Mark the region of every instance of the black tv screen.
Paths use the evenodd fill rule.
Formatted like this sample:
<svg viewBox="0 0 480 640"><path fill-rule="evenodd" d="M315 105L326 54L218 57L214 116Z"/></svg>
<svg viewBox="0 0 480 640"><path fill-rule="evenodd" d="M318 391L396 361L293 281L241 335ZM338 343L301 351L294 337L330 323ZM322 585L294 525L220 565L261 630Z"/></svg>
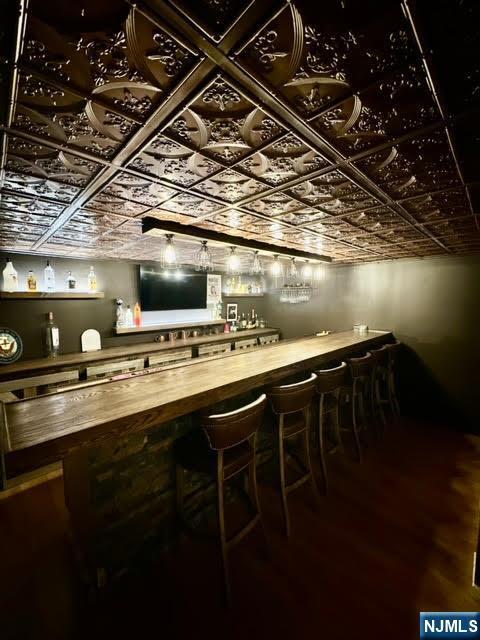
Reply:
<svg viewBox="0 0 480 640"><path fill-rule="evenodd" d="M206 308L207 286L207 275L199 273L181 273L165 270L156 266L140 266L139 274L140 284L140 302L142 311L151 311Z"/></svg>

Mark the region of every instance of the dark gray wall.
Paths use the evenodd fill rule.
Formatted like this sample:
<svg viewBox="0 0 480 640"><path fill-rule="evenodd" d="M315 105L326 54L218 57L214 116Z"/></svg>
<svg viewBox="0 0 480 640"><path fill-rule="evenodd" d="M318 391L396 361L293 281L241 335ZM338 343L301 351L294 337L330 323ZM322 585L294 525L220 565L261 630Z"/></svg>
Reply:
<svg viewBox="0 0 480 640"><path fill-rule="evenodd" d="M280 326L285 337L293 337L324 329L338 330L351 328L355 322L366 323L371 328L392 330L398 338L407 345L404 356L403 394L408 404L431 415L435 413L451 420L453 415L477 429L480 422L480 405L478 399L480 388L479 364L480 350L478 333L480 285L480 257L421 259L374 263L356 266L327 267L325 280L309 303L293 305L279 303L277 294L271 293L266 300L265 314L271 324Z"/></svg>
<svg viewBox="0 0 480 640"><path fill-rule="evenodd" d="M98 281L98 289L105 292L105 298L96 300L0 300L0 325L12 328L21 335L24 345L24 358L35 358L43 355L43 328L48 311L52 311L61 333L61 353L80 352L80 336L85 329L94 328L101 333L103 347L152 341L156 333L141 334L136 336L114 336L113 329L115 318L115 298L119 297L132 307L138 299L137 266L132 262L91 260L77 260L54 258L50 260L56 272L57 287L70 269L77 279L77 287L86 288L89 266L93 263ZM30 268L35 272L40 286L43 281L43 273L47 258L15 254L11 256L20 278L20 289L26 289L25 278ZM228 302L238 302L240 312L249 310L251 303L244 299L229 299ZM0 273L5 266L6 254L0 252Z"/></svg>

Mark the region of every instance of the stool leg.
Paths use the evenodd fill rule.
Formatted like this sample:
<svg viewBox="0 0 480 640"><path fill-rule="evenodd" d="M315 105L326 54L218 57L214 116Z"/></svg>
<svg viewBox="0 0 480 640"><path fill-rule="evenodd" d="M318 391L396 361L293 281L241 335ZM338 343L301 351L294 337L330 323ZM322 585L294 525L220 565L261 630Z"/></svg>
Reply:
<svg viewBox="0 0 480 640"><path fill-rule="evenodd" d="M362 460L362 455L360 442L358 430L356 405L357 403L357 380L354 378L353 385L351 402L352 404L352 419L353 431L357 452L359 462L363 461Z"/></svg>
<svg viewBox="0 0 480 640"><path fill-rule="evenodd" d="M226 603L228 607L231 605L231 593L228 562L228 549L227 545L225 523L224 500L223 460L223 452L219 451L217 454L217 490L218 512L219 535L220 539L222 560L222 565L224 586Z"/></svg>
<svg viewBox="0 0 480 640"><path fill-rule="evenodd" d="M334 422L334 429L338 447L340 452L344 453L344 448L341 436L340 423L340 404L341 392L338 388L333 394L335 399Z"/></svg>
<svg viewBox="0 0 480 640"><path fill-rule="evenodd" d="M282 413L279 418L278 440L279 448L279 457L280 479L280 483L282 506L285 528L286 537L290 537L290 524L287 500L286 482L285 473L285 455L283 437L283 429L284 417Z"/></svg>
<svg viewBox="0 0 480 640"><path fill-rule="evenodd" d="M381 380L380 376L377 376L375 380L375 401L380 415L381 425L381 430L383 434L386 423L386 419L385 412L383 406L383 400L380 388Z"/></svg>
<svg viewBox="0 0 480 640"><path fill-rule="evenodd" d="M399 416L400 414L400 409L398 400L396 392L396 389L394 373L393 367L392 370L390 374L391 382L392 401L394 415Z"/></svg>
<svg viewBox="0 0 480 640"><path fill-rule="evenodd" d="M315 477L313 471L311 458L310 451L310 417L311 409L310 407L306 409L305 418L307 427L304 431L305 460L307 469L310 475L310 480L315 499L319 499L319 492L316 484Z"/></svg>
<svg viewBox="0 0 480 640"><path fill-rule="evenodd" d="M256 434L254 434L253 441L254 456L248 471L249 489L249 494L258 514L266 551L268 555L270 550L269 547L268 539L263 520L260 504L258 493L258 489L256 467Z"/></svg>
<svg viewBox="0 0 480 640"><path fill-rule="evenodd" d="M365 408L365 382L363 382L362 387L358 394L359 412L362 425L365 432L367 428L367 422Z"/></svg>
<svg viewBox="0 0 480 640"><path fill-rule="evenodd" d="M184 470L182 466L177 463L175 467L176 483L176 512L179 529L181 529L181 525L183 524L184 518Z"/></svg>
<svg viewBox="0 0 480 640"><path fill-rule="evenodd" d="M318 420L317 424L318 426L318 440L320 460L323 482L325 495L327 493L328 489L327 471L325 458L324 443L324 395L322 392L319 397L319 401Z"/></svg>

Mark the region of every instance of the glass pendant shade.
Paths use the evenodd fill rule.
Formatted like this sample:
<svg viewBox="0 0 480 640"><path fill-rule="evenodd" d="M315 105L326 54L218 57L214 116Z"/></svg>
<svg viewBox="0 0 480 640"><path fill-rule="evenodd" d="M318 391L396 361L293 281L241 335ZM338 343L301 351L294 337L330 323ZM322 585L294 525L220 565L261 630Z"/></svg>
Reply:
<svg viewBox="0 0 480 640"><path fill-rule="evenodd" d="M213 269L213 264L211 252L208 248L206 239L201 242L201 246L196 255L195 264L195 269L198 271L208 271Z"/></svg>
<svg viewBox="0 0 480 640"><path fill-rule="evenodd" d="M174 244L173 243L173 234L167 234L165 244L163 248L161 260L163 267L168 268L173 268L177 266L177 256Z"/></svg>
<svg viewBox="0 0 480 640"><path fill-rule="evenodd" d="M240 260L236 252L236 247L232 246L230 249L230 254L227 260L227 272L230 274L238 274L240 271Z"/></svg>
<svg viewBox="0 0 480 640"><path fill-rule="evenodd" d="M274 259L271 265L271 275L275 278L281 277L283 271L281 262L280 262L277 254L274 254Z"/></svg>
<svg viewBox="0 0 480 640"><path fill-rule="evenodd" d="M251 272L254 275L259 275L263 272L261 263L259 257L259 253L258 251L254 251L253 259L252 263Z"/></svg>
<svg viewBox="0 0 480 640"><path fill-rule="evenodd" d="M311 264L307 260L304 266L303 265L302 273L303 281L308 282L312 279L313 271Z"/></svg>
<svg viewBox="0 0 480 640"><path fill-rule="evenodd" d="M313 278L315 282L320 282L324 280L325 278L325 266L320 264L315 267L313 274Z"/></svg>
<svg viewBox="0 0 480 640"><path fill-rule="evenodd" d="M291 258L291 260L288 271L288 276L291 278L296 278L297 276L297 269L295 261L295 258Z"/></svg>

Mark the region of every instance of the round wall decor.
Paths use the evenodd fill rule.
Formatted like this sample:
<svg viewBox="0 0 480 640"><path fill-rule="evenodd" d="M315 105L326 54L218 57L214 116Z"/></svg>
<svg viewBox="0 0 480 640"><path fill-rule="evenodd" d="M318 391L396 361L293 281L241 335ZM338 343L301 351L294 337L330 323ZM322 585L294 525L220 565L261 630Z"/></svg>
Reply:
<svg viewBox="0 0 480 640"><path fill-rule="evenodd" d="M14 331L8 328L0 327L0 365L13 363L21 357L23 350L23 345L20 336Z"/></svg>

